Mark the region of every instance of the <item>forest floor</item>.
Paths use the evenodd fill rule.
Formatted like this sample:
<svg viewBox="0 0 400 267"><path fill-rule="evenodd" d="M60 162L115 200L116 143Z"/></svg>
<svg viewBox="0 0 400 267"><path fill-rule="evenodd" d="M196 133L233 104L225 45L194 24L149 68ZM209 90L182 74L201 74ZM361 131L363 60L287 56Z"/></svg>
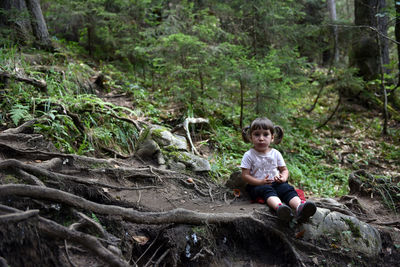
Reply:
<svg viewBox="0 0 400 267"><path fill-rule="evenodd" d="M206 175L179 172L161 169L153 162L146 162L134 157L126 159L99 159L60 153L53 148L50 142L35 134L28 127L13 131L0 132L0 214L17 215L12 218L0 217L0 259L12 266L223 266L346 266L361 265L370 266L371 259L352 256L338 247L327 250L301 240L298 227L281 226L274 214L263 204L253 204L243 195L236 197L232 189L216 184ZM352 199L356 198L363 208L362 220L379 229L383 240L383 249L379 259L372 260L381 266L395 266L400 260L400 217L385 206L380 197L362 189L353 193ZM108 100L122 106L129 106L129 99L123 95L116 97L110 95ZM320 199L312 196L306 192L306 196L321 204ZM345 204L349 198L343 197L336 200ZM19 210L9 210L11 206Z"/></svg>

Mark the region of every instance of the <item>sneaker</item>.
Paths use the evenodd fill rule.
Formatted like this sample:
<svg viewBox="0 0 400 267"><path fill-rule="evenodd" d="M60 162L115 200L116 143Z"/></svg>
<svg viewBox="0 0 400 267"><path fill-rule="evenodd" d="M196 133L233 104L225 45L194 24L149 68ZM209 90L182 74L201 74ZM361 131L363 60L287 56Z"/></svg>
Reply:
<svg viewBox="0 0 400 267"><path fill-rule="evenodd" d="M304 222L308 220L308 218L314 215L316 211L316 206L313 202L309 201L307 201L305 202L300 204L298 208L297 207L296 218L298 222Z"/></svg>
<svg viewBox="0 0 400 267"><path fill-rule="evenodd" d="M293 217L292 210L290 207L284 204L280 204L276 210L277 216L281 221L285 222L289 222L292 218Z"/></svg>

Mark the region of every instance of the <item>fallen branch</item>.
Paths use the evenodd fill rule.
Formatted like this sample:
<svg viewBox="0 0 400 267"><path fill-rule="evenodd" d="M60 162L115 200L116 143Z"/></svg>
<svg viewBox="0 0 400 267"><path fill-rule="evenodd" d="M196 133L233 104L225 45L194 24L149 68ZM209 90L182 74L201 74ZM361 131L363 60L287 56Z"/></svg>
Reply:
<svg viewBox="0 0 400 267"><path fill-rule="evenodd" d="M197 154L195 155L200 155L193 143L191 137L189 130L189 123L209 123L209 121L208 119L200 118L186 118L184 122L183 123L178 125L171 130L171 134L172 133L176 131L181 128L182 128L185 130L186 136L190 144L192 153Z"/></svg>
<svg viewBox="0 0 400 267"><path fill-rule="evenodd" d="M337 103L337 104L334 110L331 114L323 123L318 126L317 125L317 129L319 129L325 126L334 116L337 112L339 108L342 101L342 96L340 92L339 93L339 97Z"/></svg>
<svg viewBox="0 0 400 267"><path fill-rule="evenodd" d="M29 84L34 86L40 89L45 91L47 88L47 83L43 80L37 80L35 79L22 77L17 75L8 73L9 72L0 71L0 77L11 79Z"/></svg>

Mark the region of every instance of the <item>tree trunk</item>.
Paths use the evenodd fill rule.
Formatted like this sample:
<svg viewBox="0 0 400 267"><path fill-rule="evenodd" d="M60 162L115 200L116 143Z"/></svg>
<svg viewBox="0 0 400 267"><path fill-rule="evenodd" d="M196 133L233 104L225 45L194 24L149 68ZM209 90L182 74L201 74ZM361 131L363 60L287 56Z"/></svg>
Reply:
<svg viewBox="0 0 400 267"><path fill-rule="evenodd" d="M39 0L25 0L26 5L28 9L30 16L31 24L34 37L35 36L36 40L40 46L46 48L50 48L52 47L51 42L44 17L43 16Z"/></svg>
<svg viewBox="0 0 400 267"><path fill-rule="evenodd" d="M240 128L243 129L243 119L244 103L244 93L245 87L244 83L242 79L239 79L240 87Z"/></svg>
<svg viewBox="0 0 400 267"><path fill-rule="evenodd" d="M334 62L337 63L339 62L339 56L338 37L338 27L335 25L333 25L332 30L333 28L334 45L333 50L334 48ZM337 19L336 10L336 4L335 0L328 0L327 2L328 6L328 10L330 19L331 22L335 24Z"/></svg>
<svg viewBox="0 0 400 267"><path fill-rule="evenodd" d="M0 17L0 28L3 28L3 33L7 28L12 28L9 36L12 41L25 43L34 39L40 47L48 49L52 48L51 42L47 28L40 6L39 0L2 0L0 3L0 7L5 13L5 15ZM12 29L15 29L16 35L15 34Z"/></svg>
<svg viewBox="0 0 400 267"><path fill-rule="evenodd" d="M400 2L396 1L395 2L395 9L396 13L395 26L395 38L398 43L400 43ZM400 86L400 44L397 44L398 62L398 77L397 86Z"/></svg>
<svg viewBox="0 0 400 267"><path fill-rule="evenodd" d="M387 35L387 16L383 15L383 11L386 7L386 0L354 0L355 14L355 25L360 26L358 33L354 35L356 41L353 47L353 56L351 60L351 64L359 69L359 74L366 80L372 80L379 77L380 59L382 54L383 64L389 64L389 56L388 43L387 39L382 37L383 35ZM381 44L381 51L379 51L376 36L378 32Z"/></svg>
<svg viewBox="0 0 400 267"><path fill-rule="evenodd" d="M2 34L8 35L9 39L14 41L23 43L29 40L29 35L31 34L32 30L30 22L26 13L27 9L26 5L24 0L0 0L0 9L4 10L3 16L0 16L0 28L3 28Z"/></svg>

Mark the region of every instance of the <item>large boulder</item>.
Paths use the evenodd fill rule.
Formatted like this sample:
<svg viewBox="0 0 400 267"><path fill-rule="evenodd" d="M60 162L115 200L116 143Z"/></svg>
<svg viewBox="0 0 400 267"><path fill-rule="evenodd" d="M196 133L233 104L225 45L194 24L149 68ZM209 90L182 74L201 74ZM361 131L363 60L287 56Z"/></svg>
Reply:
<svg viewBox="0 0 400 267"><path fill-rule="evenodd" d="M171 133L167 128L159 126L153 126L150 130L150 135L153 140L161 147L172 150L183 151L187 151L188 147L188 145L185 137L175 134Z"/></svg>
<svg viewBox="0 0 400 267"><path fill-rule="evenodd" d="M176 168L182 169L182 167L190 169L196 172L206 172L212 170L208 160L189 152L188 149L188 144L185 137L170 132L167 128L153 125L146 131L142 135L139 139L140 143L136 152L137 155L143 158L150 158L155 159L159 165L163 165L167 163L169 168L173 169Z"/></svg>
<svg viewBox="0 0 400 267"><path fill-rule="evenodd" d="M303 239L317 244L320 243L324 243L332 249L344 250L357 255L377 256L382 251L382 241L378 230L366 223L359 220L355 217L346 215L338 212L323 208L318 208L316 213L311 217L309 223L302 224L301 227L304 231Z"/></svg>

